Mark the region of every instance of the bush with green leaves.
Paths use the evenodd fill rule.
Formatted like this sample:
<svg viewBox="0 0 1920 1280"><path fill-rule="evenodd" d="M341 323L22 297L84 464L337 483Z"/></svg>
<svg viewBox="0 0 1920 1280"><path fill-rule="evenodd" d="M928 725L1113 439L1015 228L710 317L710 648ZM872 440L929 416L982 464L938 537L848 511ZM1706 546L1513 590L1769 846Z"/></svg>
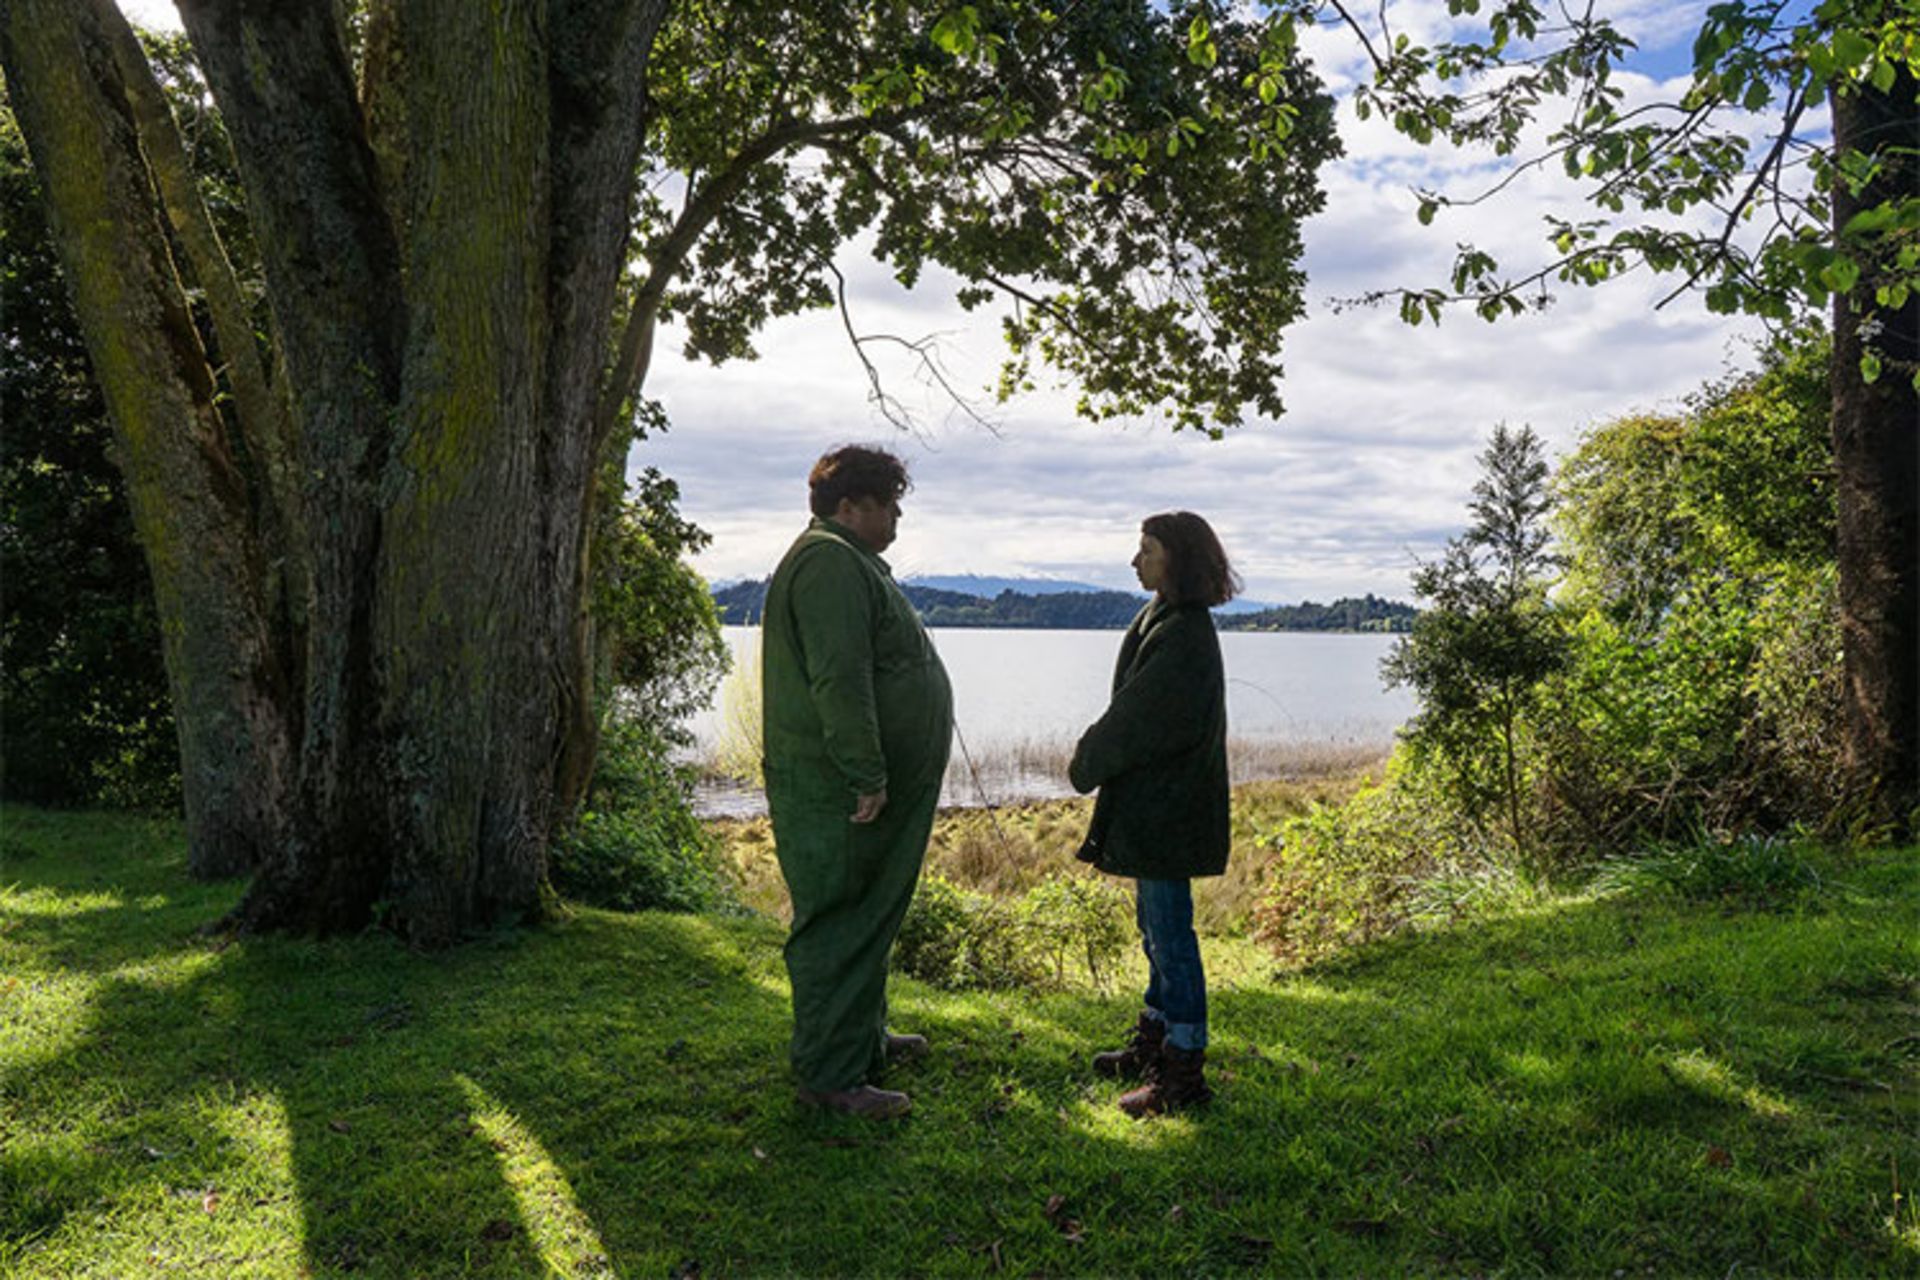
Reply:
<svg viewBox="0 0 1920 1280"><path fill-rule="evenodd" d="M1122 956L1137 934L1129 895L1114 880L1083 875L1055 875L1038 883L1020 900L1019 911L1026 935L1053 975L1055 984L1065 989L1070 983L1070 975L1081 969L1096 987L1107 988Z"/></svg>
<svg viewBox="0 0 1920 1280"><path fill-rule="evenodd" d="M1309 965L1348 947L1390 935L1412 925L1422 915L1422 886L1435 879L1503 865L1505 861L1477 828L1458 819L1450 784L1431 758L1400 747L1390 758L1384 780L1339 805L1315 805L1309 812L1284 824L1275 843L1277 856L1268 869L1261 905L1254 911L1253 933L1289 964Z"/></svg>
<svg viewBox="0 0 1920 1280"><path fill-rule="evenodd" d="M1047 972L1038 954L1030 947L1014 903L969 891L942 877L928 875L921 880L894 944L893 966L904 974L947 989L1010 989L1033 986L1046 980Z"/></svg>
<svg viewBox="0 0 1920 1280"><path fill-rule="evenodd" d="M665 745L636 722L621 722L603 733L587 808L551 846L550 873L555 888L565 896L587 904L621 910L701 911L724 905L729 897L715 838L692 812L690 771L671 762Z"/></svg>
<svg viewBox="0 0 1920 1280"><path fill-rule="evenodd" d="M1112 881L1072 874L1048 877L1016 900L972 892L939 875L923 876L895 942L892 962L898 971L946 989L1066 989L1082 977L1103 988L1109 983L1133 934L1132 912L1127 893Z"/></svg>
<svg viewBox="0 0 1920 1280"><path fill-rule="evenodd" d="M1842 818L1840 659L1825 340L1811 333L1769 349L1757 373L1708 387L1679 418L1626 417L1592 431L1560 469L1558 530L1569 565L1556 604L1568 617L1573 653L1563 675L1543 687L1536 725L1544 752L1555 762L1539 795L1540 819L1561 846L1609 853L1688 836L1694 831L1775 830L1794 824L1829 825Z"/></svg>

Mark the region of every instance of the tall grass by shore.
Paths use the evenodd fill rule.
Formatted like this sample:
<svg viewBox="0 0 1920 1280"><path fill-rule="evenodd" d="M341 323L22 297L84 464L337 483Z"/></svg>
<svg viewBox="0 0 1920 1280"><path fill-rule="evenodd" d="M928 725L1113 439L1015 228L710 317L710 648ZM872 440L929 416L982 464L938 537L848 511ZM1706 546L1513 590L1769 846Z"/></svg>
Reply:
<svg viewBox="0 0 1920 1280"><path fill-rule="evenodd" d="M942 807L979 808L1070 798L1074 794L1067 778L1076 740L1065 734L1037 734L975 746L956 741L943 786ZM1390 750L1390 742L1365 739L1306 741L1234 738L1228 744L1230 776L1236 786L1260 782L1300 783L1348 778L1379 769ZM732 715L731 709L719 740L697 750L688 761L695 771L699 792L710 816L748 816L761 810L758 736Z"/></svg>

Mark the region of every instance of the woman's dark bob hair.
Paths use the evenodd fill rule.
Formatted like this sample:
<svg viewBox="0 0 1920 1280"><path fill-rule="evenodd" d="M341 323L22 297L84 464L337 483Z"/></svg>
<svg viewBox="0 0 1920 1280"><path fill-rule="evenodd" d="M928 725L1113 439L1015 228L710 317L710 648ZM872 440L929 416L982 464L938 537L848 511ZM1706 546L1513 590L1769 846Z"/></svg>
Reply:
<svg viewBox="0 0 1920 1280"><path fill-rule="evenodd" d="M899 457L881 448L848 444L828 452L817 461L809 476L810 508L814 515L824 518L833 516L841 500L871 498L883 503L894 503L912 487L905 464Z"/></svg>
<svg viewBox="0 0 1920 1280"><path fill-rule="evenodd" d="M1167 550L1171 563L1171 582L1161 591L1172 603L1217 606L1231 600L1243 587L1211 525L1198 515L1184 510L1156 514L1143 521L1140 532L1155 539Z"/></svg>

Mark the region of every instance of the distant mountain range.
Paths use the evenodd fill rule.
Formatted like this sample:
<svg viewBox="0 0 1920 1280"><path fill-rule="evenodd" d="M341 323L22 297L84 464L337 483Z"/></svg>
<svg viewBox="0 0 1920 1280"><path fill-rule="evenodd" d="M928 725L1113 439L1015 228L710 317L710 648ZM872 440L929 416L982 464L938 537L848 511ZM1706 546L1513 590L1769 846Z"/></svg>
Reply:
<svg viewBox="0 0 1920 1280"><path fill-rule="evenodd" d="M1143 594L1105 589L1089 584L1049 579L994 578L975 575L918 575L902 581L900 588L928 626L1033 629L1125 629L1146 600ZM1216 611L1218 625L1225 630L1348 632L1402 632L1409 629L1416 612L1411 606L1369 595L1361 598L1345 598L1326 605L1310 601L1288 606L1235 602ZM712 593L726 625L756 625L760 622L769 580L745 580L714 588Z"/></svg>

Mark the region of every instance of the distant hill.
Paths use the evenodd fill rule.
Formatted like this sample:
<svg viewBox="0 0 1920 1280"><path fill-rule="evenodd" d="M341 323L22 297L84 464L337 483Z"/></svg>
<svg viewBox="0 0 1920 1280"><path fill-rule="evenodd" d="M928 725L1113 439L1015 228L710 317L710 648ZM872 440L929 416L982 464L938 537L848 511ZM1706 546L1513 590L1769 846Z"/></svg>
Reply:
<svg viewBox="0 0 1920 1280"><path fill-rule="evenodd" d="M1218 625L1224 630L1265 631L1376 632L1400 633L1410 631L1418 610L1409 605L1368 595L1361 598L1342 598L1326 606L1309 600L1297 605L1272 607L1258 612L1221 618Z"/></svg>
<svg viewBox="0 0 1920 1280"><path fill-rule="evenodd" d="M1095 584L1050 578L1022 577L1001 577L971 574L945 575L913 574L902 580L904 585L911 585L986 599L990 599L1008 591L1030 596L1039 596L1068 593L1097 593L1108 589Z"/></svg>
<svg viewBox="0 0 1920 1280"><path fill-rule="evenodd" d="M1133 590L1119 591L1094 584L1070 580L1028 577L1002 577L968 574L954 575L912 575L903 580L903 585L914 585L990 599L1008 591L1025 596L1046 596L1066 594L1124 594L1143 604L1147 595ZM1236 599L1220 607L1217 612L1225 616L1259 612L1276 607L1268 602Z"/></svg>
<svg viewBox="0 0 1920 1280"><path fill-rule="evenodd" d="M1146 599L1144 595L1075 584L1086 589L1037 593L1005 589L991 596L948 589L931 584L967 580L988 583L1000 580L970 575L917 577L901 583L903 592L928 626L1024 629L1125 629ZM1219 626L1225 630L1294 631L1407 631L1415 612L1410 606L1369 596L1359 599L1341 599L1328 606L1312 602L1291 606L1260 606L1253 612L1233 613L1230 606L1217 611ZM712 594L726 625L757 625L761 620L769 580L746 580L713 589Z"/></svg>

